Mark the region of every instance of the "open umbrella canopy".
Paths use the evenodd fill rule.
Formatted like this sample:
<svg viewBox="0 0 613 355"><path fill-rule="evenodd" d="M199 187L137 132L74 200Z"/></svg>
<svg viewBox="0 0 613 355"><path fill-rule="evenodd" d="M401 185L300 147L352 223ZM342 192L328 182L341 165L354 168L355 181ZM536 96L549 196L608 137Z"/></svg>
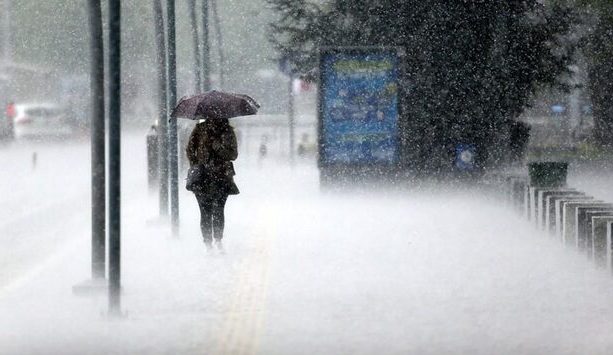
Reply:
<svg viewBox="0 0 613 355"><path fill-rule="evenodd" d="M194 120L206 118L223 119L227 119L238 116L255 115L260 106L254 99L247 95L241 94L230 93L213 90L200 94L181 98L171 114L171 118L185 118Z"/></svg>

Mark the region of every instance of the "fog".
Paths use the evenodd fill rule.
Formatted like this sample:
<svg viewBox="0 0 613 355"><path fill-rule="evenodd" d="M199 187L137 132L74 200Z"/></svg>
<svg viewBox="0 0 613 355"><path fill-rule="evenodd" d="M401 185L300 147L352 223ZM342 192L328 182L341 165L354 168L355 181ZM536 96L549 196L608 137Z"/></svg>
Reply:
<svg viewBox="0 0 613 355"><path fill-rule="evenodd" d="M0 96L3 107L9 101L22 102L41 101L72 105L86 106L89 98L89 49L87 5L75 0L44 2L33 0L6 0L1 3L11 16L1 21L3 27L0 46L3 59L0 63ZM220 56L218 26L214 25L215 17L210 9L210 67L213 84L217 88L240 92L249 92L258 98L266 112L277 112L285 109L286 100L279 100L279 95L285 95L287 78L277 70L276 54L267 40L268 25L272 14L263 0L245 2L232 0L221 2L217 5L223 47ZM122 1L122 72L124 121L131 124L149 123L155 121L156 74L153 1ZM178 97L194 93L194 54L187 1L176 1ZM107 1L102 1L105 46L108 46ZM202 36L202 20L198 17L199 31ZM201 1L197 1L196 11L201 11ZM219 80L223 68L224 82ZM87 125L87 119L83 118L83 125Z"/></svg>
<svg viewBox="0 0 613 355"><path fill-rule="evenodd" d="M181 235L172 238L167 225L158 221L157 195L147 192L143 132L135 131L124 136L122 240L123 244L123 319L108 319L106 294L95 297L75 296L70 289L89 277L88 142L17 144L3 149L0 159L12 169L3 171L2 270L0 341L3 354L93 353L231 353L292 354L349 352L354 353L473 353L529 354L534 353L593 354L610 352L613 309L611 278L602 270L596 269L581 256L543 235L501 203L476 188L452 186L408 187L382 191L321 192L313 159L298 160L293 170L273 155L266 158L242 150L236 166L240 195L230 198L227 208L226 255L207 255L199 236L197 204L191 193L181 191ZM38 165L31 166L31 153L38 152Z"/></svg>
<svg viewBox="0 0 613 355"><path fill-rule="evenodd" d="M121 313L111 312L107 290L80 292L92 275L92 160L87 5L77 1L0 0L0 175L0 354L12 354L607 354L613 352L613 282L611 270L597 266L582 253L537 228L504 197L504 179L516 173L532 185L527 166L535 162L568 162L568 175L564 185L606 202L613 202L611 132L610 67L611 6L599 1L522 2L368 1L209 0L209 65L196 69L188 2L177 1L177 97L198 93L197 72L209 71L210 88L251 95L262 106L256 115L230 118L238 139L238 159L233 163L240 194L229 197L225 210L224 252L207 250L202 239L197 200L185 187L187 138L197 121L178 118L179 228L174 235L168 211L160 210L159 180L149 180L147 136L160 124L158 86L153 1L122 2L121 213ZM372 62L360 68L358 55L325 67L325 48L355 49L394 50L394 62ZM102 2L105 42L108 47L107 1ZM196 16L200 37L202 33L202 0L198 0ZM391 144L368 145L381 136ZM363 83L374 72L379 81ZM381 53L365 56L366 63Z"/></svg>

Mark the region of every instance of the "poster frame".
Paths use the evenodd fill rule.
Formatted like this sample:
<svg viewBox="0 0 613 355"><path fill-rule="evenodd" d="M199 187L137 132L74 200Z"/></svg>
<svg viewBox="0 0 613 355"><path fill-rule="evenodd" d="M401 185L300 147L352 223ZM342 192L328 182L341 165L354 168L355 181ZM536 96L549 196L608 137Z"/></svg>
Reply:
<svg viewBox="0 0 613 355"><path fill-rule="evenodd" d="M318 164L321 180L338 179L340 175L364 174L368 173L380 175L396 174L401 168L403 159L404 145L402 130L404 124L402 108L403 86L403 57L406 53L402 47L386 46L343 46L339 47L323 47L319 48L318 64L319 86L317 101L317 116ZM398 89L397 93L396 108L397 113L396 122L395 160L387 162L330 162L325 155L324 114L324 97L326 93L326 84L324 68L324 61L327 56L336 54L355 55L371 54L394 54L397 58L397 72L396 81Z"/></svg>

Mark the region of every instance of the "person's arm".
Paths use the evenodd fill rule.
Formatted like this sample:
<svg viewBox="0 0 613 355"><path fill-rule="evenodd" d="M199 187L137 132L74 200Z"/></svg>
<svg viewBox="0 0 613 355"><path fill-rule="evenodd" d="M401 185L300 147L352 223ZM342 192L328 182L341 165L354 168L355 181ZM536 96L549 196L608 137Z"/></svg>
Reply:
<svg viewBox="0 0 613 355"><path fill-rule="evenodd" d="M237 141L235 133L231 129L222 134L219 141L213 141L212 147L215 151L218 156L227 161L231 161L236 159L238 155L237 146Z"/></svg>
<svg viewBox="0 0 613 355"><path fill-rule="evenodd" d="M197 159L197 151L199 142L199 138L198 129L196 128L191 132L186 149L186 154L191 167L192 166L196 163Z"/></svg>

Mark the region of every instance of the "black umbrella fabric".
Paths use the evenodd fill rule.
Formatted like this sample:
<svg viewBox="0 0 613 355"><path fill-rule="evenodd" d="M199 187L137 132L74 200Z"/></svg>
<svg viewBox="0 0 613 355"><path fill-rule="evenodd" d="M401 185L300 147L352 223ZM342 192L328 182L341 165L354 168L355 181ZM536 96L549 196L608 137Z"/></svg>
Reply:
<svg viewBox="0 0 613 355"><path fill-rule="evenodd" d="M171 114L171 118L185 118L194 120L207 118L220 119L227 119L238 116L255 115L260 106L254 99L247 95L223 92L214 90L200 94L181 98L177 105L173 110Z"/></svg>

